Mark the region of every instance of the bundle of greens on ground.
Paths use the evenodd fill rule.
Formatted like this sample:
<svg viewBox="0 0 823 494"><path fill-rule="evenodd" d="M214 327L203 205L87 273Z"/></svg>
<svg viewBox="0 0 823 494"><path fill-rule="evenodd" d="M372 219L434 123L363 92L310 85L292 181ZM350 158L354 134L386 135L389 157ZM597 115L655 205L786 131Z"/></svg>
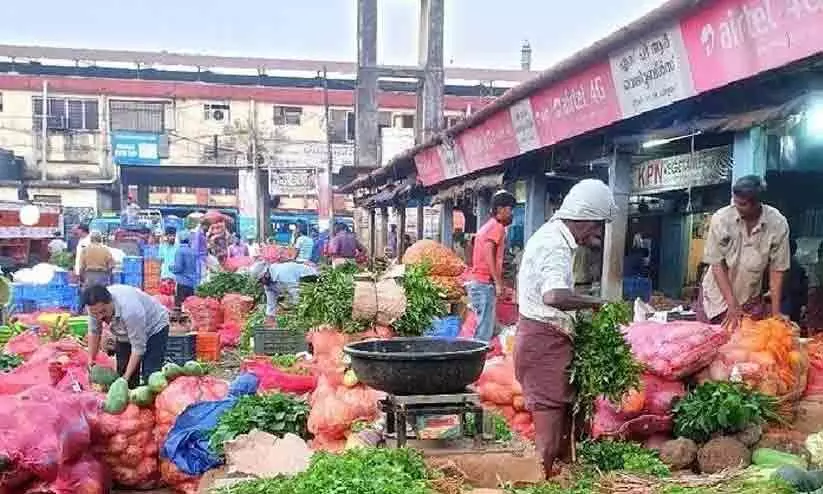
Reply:
<svg viewBox="0 0 823 494"><path fill-rule="evenodd" d="M700 443L708 440L715 435L740 432L752 425L760 425L768 421L780 421L776 399L748 388L743 383L719 382L706 382L693 389L673 407L675 436L688 438Z"/></svg>
<svg viewBox="0 0 823 494"><path fill-rule="evenodd" d="M623 471L657 477L666 477L670 475L670 470L660 459L656 452L645 448L636 443L607 440L585 441L579 445L579 454L583 464L596 469L600 472Z"/></svg>
<svg viewBox="0 0 823 494"><path fill-rule="evenodd" d="M221 494L304 494L338 493L365 494L432 494L429 483L432 478L420 453L410 449L355 448L338 455L320 452L313 456L308 470L293 477L249 481L241 483L216 491Z"/></svg>
<svg viewBox="0 0 823 494"><path fill-rule="evenodd" d="M430 266L426 264L406 265L405 273L401 281L406 298L406 310L402 317L392 325L398 336L421 336L431 327L433 318L447 315L447 307L443 299L443 293L429 278Z"/></svg>
<svg viewBox="0 0 823 494"><path fill-rule="evenodd" d="M242 434L246 434L256 429L281 437L288 433L294 434L303 438L308 439L307 422L310 407L306 402L288 394L275 393L264 395L249 395L241 397L231 409L221 416L215 429L210 432L209 445L214 453L222 454L224 443L233 439Z"/></svg>
<svg viewBox="0 0 823 494"><path fill-rule="evenodd" d="M234 293L248 296L254 299L255 303L259 304L264 302L265 296L262 285L247 273L218 272L213 274L209 280L199 285L196 291L196 295L202 297L211 297L220 299L227 294Z"/></svg>
<svg viewBox="0 0 823 494"><path fill-rule="evenodd" d="M630 308L624 303L607 303L596 314L582 313L576 318L574 330L574 354L571 369L571 382L576 387L577 397L575 412L582 412L585 418L590 417L596 397L603 396L614 402L619 402L625 393L639 386L643 367L634 357L620 330L620 325L628 323L631 316Z"/></svg>

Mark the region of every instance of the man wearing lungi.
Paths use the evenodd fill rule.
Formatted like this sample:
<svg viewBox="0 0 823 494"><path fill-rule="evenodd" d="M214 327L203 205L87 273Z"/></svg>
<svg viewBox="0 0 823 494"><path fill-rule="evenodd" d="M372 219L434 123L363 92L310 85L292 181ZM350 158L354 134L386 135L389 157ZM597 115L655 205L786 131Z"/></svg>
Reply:
<svg viewBox="0 0 823 494"><path fill-rule="evenodd" d="M578 246L600 247L603 238L605 223L611 221L616 210L613 196L607 185L600 180L586 179L573 186L554 215L527 241L518 276L518 299L520 316L515 347L515 365L516 377L523 389L527 408L533 414L538 452L541 456L547 477L551 476L554 463L560 453L562 440L569 435L569 409L573 396L568 373L573 354L572 338L573 325L571 311L596 308L605 303L601 299L575 293L573 269L575 252Z"/></svg>

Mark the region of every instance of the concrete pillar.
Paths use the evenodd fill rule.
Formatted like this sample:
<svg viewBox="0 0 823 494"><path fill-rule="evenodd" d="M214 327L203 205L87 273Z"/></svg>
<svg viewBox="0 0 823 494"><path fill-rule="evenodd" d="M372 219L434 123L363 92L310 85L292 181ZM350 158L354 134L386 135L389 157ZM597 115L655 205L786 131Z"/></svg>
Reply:
<svg viewBox="0 0 823 494"><path fill-rule="evenodd" d="M424 208L422 198L418 203L416 209L417 228L416 237L417 240L420 240L424 238L425 226L425 221ZM405 234L405 230L400 232L401 235Z"/></svg>
<svg viewBox="0 0 823 494"><path fill-rule="evenodd" d="M753 127L753 128L736 133L734 138L733 151L732 185L738 178L749 175L756 175L762 177L766 175L767 153L767 136L761 127Z"/></svg>
<svg viewBox="0 0 823 494"><path fill-rule="evenodd" d="M268 179L268 174L258 170L257 176L258 194L258 199L257 218L256 222L259 226L258 237L261 241L273 236L271 217L271 196L267 180L264 180L264 178ZM333 226L332 224L329 231L333 233Z"/></svg>
<svg viewBox="0 0 823 494"><path fill-rule="evenodd" d="M358 26L357 34L358 42L358 63L356 93L356 100L355 166L367 168L376 168L380 164L379 153L378 105L377 101L378 89L377 44L378 15L377 0L358 0L357 6Z"/></svg>
<svg viewBox="0 0 823 494"><path fill-rule="evenodd" d="M616 154L609 167L609 186L613 194L617 207L617 212L613 221L606 226L603 250L601 285L601 296L609 300L622 300L623 265L625 254L625 247L628 224L628 211L632 180L630 155L622 154Z"/></svg>
<svg viewBox="0 0 823 494"><path fill-rule="evenodd" d="M443 63L444 35L444 0L420 0L420 16L418 40L418 62L423 71L423 76L416 122L416 137L418 143L427 140L433 136L441 129L443 124L444 94L445 80Z"/></svg>
<svg viewBox="0 0 823 494"><path fill-rule="evenodd" d="M377 237L376 226L376 212L373 208L369 210L369 254L372 260L374 259L376 250Z"/></svg>
<svg viewBox="0 0 823 494"><path fill-rule="evenodd" d="M546 204L547 194L547 179L543 173L527 178L526 185L525 218L524 223L524 243L544 224L547 218Z"/></svg>
<svg viewBox="0 0 823 494"><path fill-rule="evenodd" d="M453 219L454 203L452 199L448 199L441 204L440 215L440 242L447 247L452 248L453 244Z"/></svg>
<svg viewBox="0 0 823 494"><path fill-rule="evenodd" d="M380 232L378 238L375 255L378 257L382 257L386 248L389 244L388 237L390 228L389 227L389 209L384 207L385 208L381 208L380 227Z"/></svg>
<svg viewBox="0 0 823 494"><path fill-rule="evenodd" d="M482 226L489 217L491 213L491 192L487 189L483 189L476 194L476 226L475 233Z"/></svg>

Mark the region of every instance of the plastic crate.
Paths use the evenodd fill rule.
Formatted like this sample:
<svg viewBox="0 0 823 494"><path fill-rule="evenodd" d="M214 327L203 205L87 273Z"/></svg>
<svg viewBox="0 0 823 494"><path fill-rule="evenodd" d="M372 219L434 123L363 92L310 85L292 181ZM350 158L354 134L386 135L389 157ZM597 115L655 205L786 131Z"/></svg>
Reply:
<svg viewBox="0 0 823 494"><path fill-rule="evenodd" d="M304 334L285 330L256 328L254 332L253 339L253 345L254 353L260 355L280 355L295 354L307 351L308 347Z"/></svg>
<svg viewBox="0 0 823 494"><path fill-rule="evenodd" d="M460 332L461 324L461 320L459 316L453 316L446 316L442 318L435 318L432 326L426 335L430 337L447 338L452 339L457 338Z"/></svg>
<svg viewBox="0 0 823 494"><path fill-rule="evenodd" d="M142 252L144 259L159 259L159 247L156 245L143 245Z"/></svg>
<svg viewBox="0 0 823 494"><path fill-rule="evenodd" d="M69 284L69 271L55 271L50 284L54 286L65 286Z"/></svg>
<svg viewBox="0 0 823 494"><path fill-rule="evenodd" d="M623 279L623 299L629 301L633 301L639 298L647 303L651 299L652 291L652 284L651 279L642 277L627 277Z"/></svg>
<svg viewBox="0 0 823 494"><path fill-rule="evenodd" d="M140 275L124 274L123 277L122 284L139 288L142 288L143 280L142 276Z"/></svg>
<svg viewBox="0 0 823 494"><path fill-rule="evenodd" d="M122 265L122 272L126 275L134 275L138 274L142 275L143 269L143 258L138 256L127 256L123 258Z"/></svg>
<svg viewBox="0 0 823 494"><path fill-rule="evenodd" d="M182 365L189 361L197 359L197 333L189 333L182 335L169 335L167 344L166 355L166 360L177 364Z"/></svg>

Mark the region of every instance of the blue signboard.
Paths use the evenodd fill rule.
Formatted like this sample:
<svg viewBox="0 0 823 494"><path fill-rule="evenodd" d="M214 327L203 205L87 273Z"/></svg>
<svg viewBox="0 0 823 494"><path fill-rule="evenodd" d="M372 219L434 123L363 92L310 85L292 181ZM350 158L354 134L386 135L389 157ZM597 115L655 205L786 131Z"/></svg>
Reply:
<svg viewBox="0 0 823 494"><path fill-rule="evenodd" d="M113 154L115 163L119 165L160 165L159 150L160 135L151 133L113 132L111 136Z"/></svg>
<svg viewBox="0 0 823 494"><path fill-rule="evenodd" d="M255 218L251 217L243 216L238 216L238 231L241 237L247 239L255 239L257 236L257 231Z"/></svg>

